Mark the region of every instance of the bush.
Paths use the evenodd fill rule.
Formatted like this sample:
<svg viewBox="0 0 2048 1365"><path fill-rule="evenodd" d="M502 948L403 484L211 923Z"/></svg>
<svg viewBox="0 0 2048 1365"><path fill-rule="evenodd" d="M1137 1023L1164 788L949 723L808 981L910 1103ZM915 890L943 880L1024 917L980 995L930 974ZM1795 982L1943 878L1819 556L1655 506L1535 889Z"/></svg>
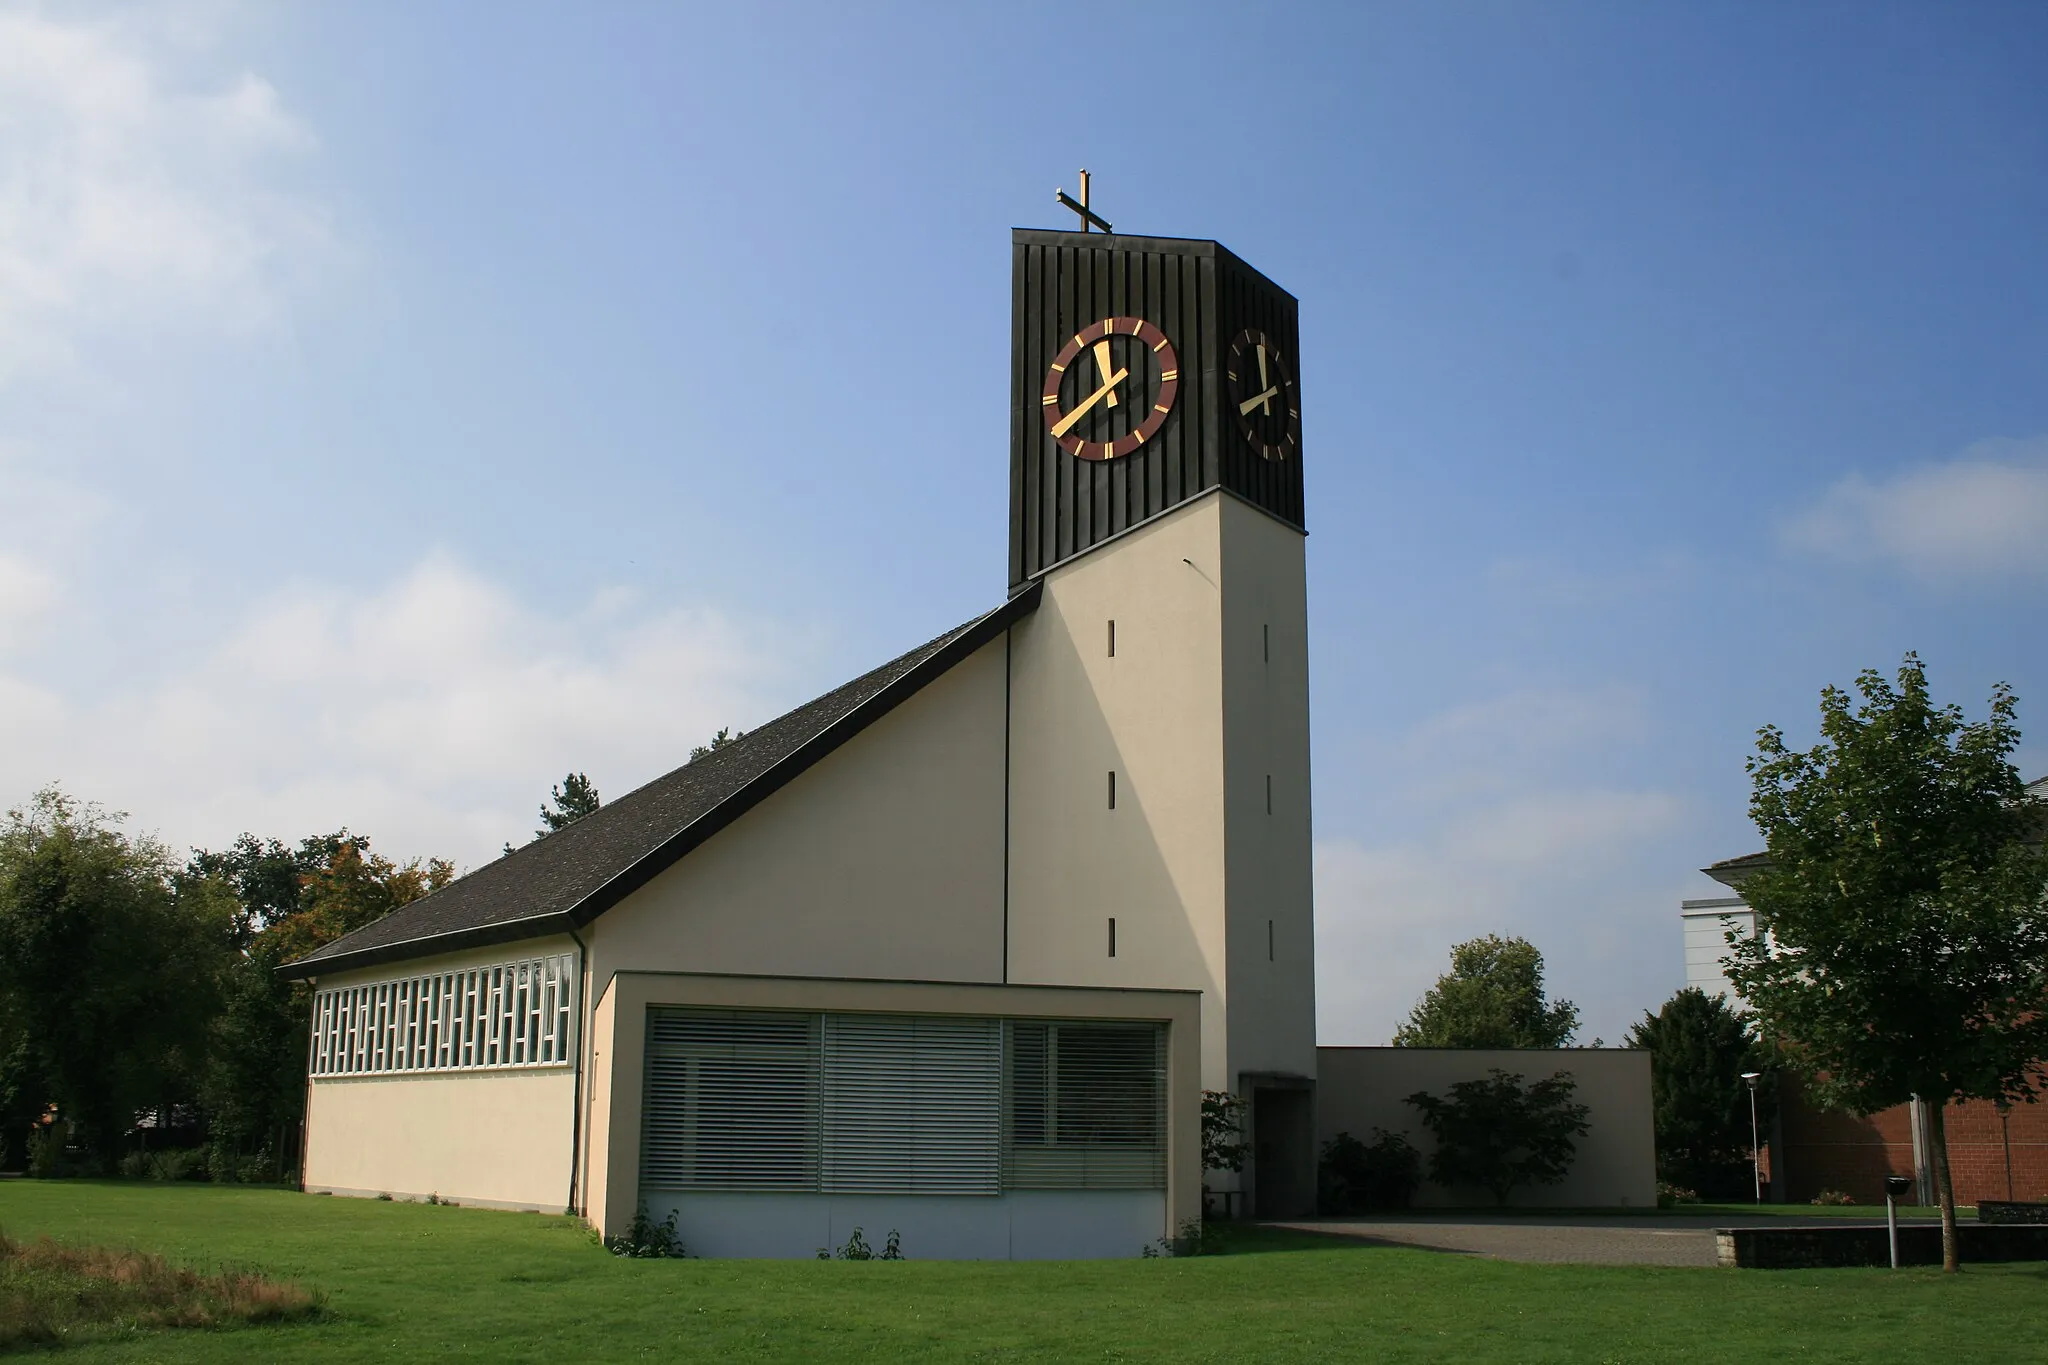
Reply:
<svg viewBox="0 0 2048 1365"><path fill-rule="evenodd" d="M1421 1154L1403 1135L1375 1127L1370 1145L1343 1131L1324 1144L1319 1163L1319 1208L1325 1214L1346 1215L1371 1210L1408 1208L1421 1181Z"/></svg>
<svg viewBox="0 0 2048 1365"><path fill-rule="evenodd" d="M689 1254L675 1233L676 1211L672 1209L665 1219L657 1223L651 1218L643 1204L637 1211L626 1233L603 1240L605 1249L620 1257L645 1259L684 1258Z"/></svg>
<svg viewBox="0 0 2048 1365"><path fill-rule="evenodd" d="M1219 1228L1201 1219L1188 1219L1181 1224L1176 1235L1144 1246L1141 1250L1141 1257L1148 1258L1196 1256L1222 1254L1225 1248L1223 1234Z"/></svg>
<svg viewBox="0 0 2048 1365"><path fill-rule="evenodd" d="M1659 1208L1669 1208L1677 1205L1698 1204L1701 1200L1699 1193L1689 1188L1659 1180L1657 1187L1657 1204Z"/></svg>
<svg viewBox="0 0 2048 1365"><path fill-rule="evenodd" d="M1823 1190L1810 1201L1811 1206L1853 1206L1857 1201L1850 1195L1844 1192L1832 1190Z"/></svg>
<svg viewBox="0 0 2048 1365"><path fill-rule="evenodd" d="M845 1244L835 1253L828 1247L819 1247L816 1259L825 1260L837 1259L855 1261L881 1260L886 1261L904 1260L900 1245L900 1231L893 1229L889 1233L884 1247L878 1251L865 1241L862 1228L856 1227Z"/></svg>
<svg viewBox="0 0 2048 1365"><path fill-rule="evenodd" d="M1502 1206L1515 1188L1527 1184L1555 1184L1564 1178L1576 1156L1576 1138L1589 1131L1587 1106L1574 1100L1575 1082L1570 1073L1562 1071L1524 1087L1522 1076L1493 1068L1486 1079L1456 1082L1444 1098L1417 1091L1406 1099L1420 1110L1438 1145L1428 1161L1430 1178L1443 1186L1477 1186L1487 1189Z"/></svg>

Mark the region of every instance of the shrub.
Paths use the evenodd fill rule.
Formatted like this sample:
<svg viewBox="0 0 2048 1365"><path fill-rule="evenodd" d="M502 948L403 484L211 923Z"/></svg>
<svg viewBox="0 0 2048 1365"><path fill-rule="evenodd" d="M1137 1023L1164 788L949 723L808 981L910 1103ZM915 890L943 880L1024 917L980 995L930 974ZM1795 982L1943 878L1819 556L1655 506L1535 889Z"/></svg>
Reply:
<svg viewBox="0 0 2048 1365"><path fill-rule="evenodd" d="M900 1232L895 1229L891 1230L882 1249L878 1251L865 1241L862 1228L856 1226L845 1244L835 1254L830 1248L820 1247L817 1252L817 1258L823 1260L835 1259L854 1261L867 1261L871 1260L898 1261L904 1260L900 1244Z"/></svg>
<svg viewBox="0 0 2048 1365"><path fill-rule="evenodd" d="M675 1233L676 1211L672 1209L664 1220L657 1222L651 1219L644 1205L637 1210L627 1232L604 1240L603 1247L616 1256L641 1259L684 1258L689 1254Z"/></svg>
<svg viewBox="0 0 2048 1365"><path fill-rule="evenodd" d="M1688 1188L1659 1180L1657 1187L1657 1203L1659 1208L1669 1208L1677 1205L1701 1203L1699 1192Z"/></svg>
<svg viewBox="0 0 2048 1365"><path fill-rule="evenodd" d="M1225 1248L1221 1229L1198 1218L1185 1220L1180 1226L1176 1235L1144 1246L1140 1251L1143 1258L1195 1256L1222 1254Z"/></svg>
<svg viewBox="0 0 2048 1365"><path fill-rule="evenodd" d="M1588 1131L1588 1106L1574 1101L1575 1080L1565 1071L1523 1087L1523 1077L1494 1068L1485 1079L1454 1083L1445 1098L1418 1091L1406 1100L1420 1110L1438 1144L1429 1161L1430 1179L1447 1186L1474 1185L1487 1189L1503 1206L1514 1189L1525 1184L1554 1184L1563 1179L1576 1156L1575 1139Z"/></svg>
<svg viewBox="0 0 2048 1365"><path fill-rule="evenodd" d="M1201 1107L1201 1134L1203 1166L1205 1170L1242 1171L1249 1145L1242 1140L1242 1122L1246 1102L1229 1092L1203 1091Z"/></svg>
<svg viewBox="0 0 2048 1365"><path fill-rule="evenodd" d="M1810 1201L1811 1206L1853 1206L1857 1201L1850 1195L1844 1192L1832 1190L1823 1190Z"/></svg>
<svg viewBox="0 0 2048 1365"><path fill-rule="evenodd" d="M1380 1209L1407 1209L1421 1181L1421 1154L1403 1135L1376 1127L1369 1145L1343 1131L1324 1144L1319 1163L1319 1204L1323 1213L1342 1215Z"/></svg>

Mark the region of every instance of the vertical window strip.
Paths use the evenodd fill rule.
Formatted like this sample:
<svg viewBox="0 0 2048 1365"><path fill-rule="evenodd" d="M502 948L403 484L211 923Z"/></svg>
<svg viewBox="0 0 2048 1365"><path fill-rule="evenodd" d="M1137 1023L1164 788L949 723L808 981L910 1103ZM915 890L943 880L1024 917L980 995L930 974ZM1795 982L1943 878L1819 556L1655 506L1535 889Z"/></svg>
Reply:
<svg viewBox="0 0 2048 1365"><path fill-rule="evenodd" d="M321 991L315 995L308 1059L309 1074L319 1076L555 1065L573 1056L574 1004L579 982L572 953Z"/></svg>

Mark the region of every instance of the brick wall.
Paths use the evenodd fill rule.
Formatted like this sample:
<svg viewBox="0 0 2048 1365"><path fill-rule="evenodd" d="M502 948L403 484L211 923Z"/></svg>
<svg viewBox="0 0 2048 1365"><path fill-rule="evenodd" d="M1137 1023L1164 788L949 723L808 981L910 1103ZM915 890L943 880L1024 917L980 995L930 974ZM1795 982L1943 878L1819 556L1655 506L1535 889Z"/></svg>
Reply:
<svg viewBox="0 0 2048 1365"><path fill-rule="evenodd" d="M1788 1201L1803 1204L1825 1189L1848 1193L1859 1203L1882 1204L1885 1175L1915 1176L1913 1137L1909 1106L1900 1106L1866 1117L1818 1109L1807 1101L1796 1078L1788 1078L1781 1088L1781 1140L1775 1156L1782 1161ZM2002 1122L1996 1105L1975 1101L1950 1107L1945 1114L1951 1172L1958 1202L1969 1206L1981 1199L2048 1200L2048 1101L2013 1106ZM2012 1163L2010 1193L2007 1184L2007 1142Z"/></svg>

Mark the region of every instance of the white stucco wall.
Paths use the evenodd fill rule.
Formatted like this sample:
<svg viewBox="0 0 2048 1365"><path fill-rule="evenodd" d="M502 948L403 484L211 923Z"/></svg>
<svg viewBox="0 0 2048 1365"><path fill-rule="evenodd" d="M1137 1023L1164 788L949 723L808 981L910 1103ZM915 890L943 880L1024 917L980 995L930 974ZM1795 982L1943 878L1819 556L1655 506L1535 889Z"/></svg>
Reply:
<svg viewBox="0 0 2048 1365"><path fill-rule="evenodd" d="M1374 1047L1319 1047L1316 1132L1319 1146L1341 1131L1369 1143L1376 1127L1406 1135L1426 1156L1435 1146L1416 1109L1404 1098L1418 1091L1441 1095L1455 1082L1484 1078L1491 1068L1521 1075L1527 1083L1568 1070L1577 1084L1575 1099L1589 1106L1590 1132L1578 1142L1576 1161L1559 1185L1525 1187L1509 1201L1524 1207L1655 1207L1656 1191L1654 1122L1649 1053L1635 1049L1475 1050ZM1492 1196L1484 1190L1447 1189L1426 1182L1415 1198L1421 1207L1492 1205Z"/></svg>

